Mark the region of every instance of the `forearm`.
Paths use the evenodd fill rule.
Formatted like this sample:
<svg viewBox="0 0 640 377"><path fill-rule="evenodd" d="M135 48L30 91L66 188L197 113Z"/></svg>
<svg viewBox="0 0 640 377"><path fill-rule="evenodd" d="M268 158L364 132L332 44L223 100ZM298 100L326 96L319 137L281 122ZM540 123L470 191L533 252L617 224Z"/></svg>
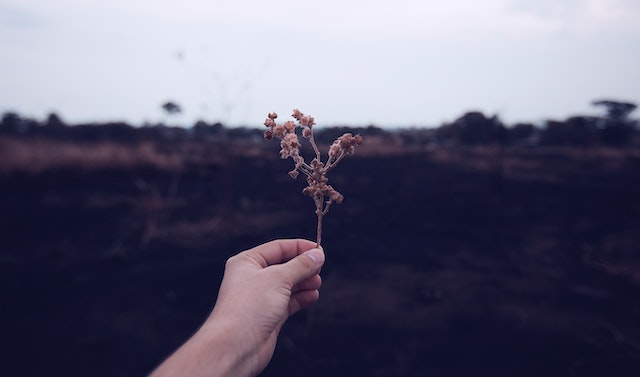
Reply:
<svg viewBox="0 0 640 377"><path fill-rule="evenodd" d="M179 376L202 377L224 377L228 376L241 377L255 376L255 369L254 352L244 346L240 340L241 333L236 329L221 323L216 323L210 319L189 340L155 370L150 377L168 377Z"/></svg>
<svg viewBox="0 0 640 377"><path fill-rule="evenodd" d="M324 262L324 253L319 249L313 249L314 242L306 240L278 240L261 245L230 258L225 265L225 272L214 309L201 328L181 347L152 373L150 377L170 377L174 376L195 377L254 377L266 367L272 357L279 332L289 316L317 301L321 280L318 274Z"/></svg>

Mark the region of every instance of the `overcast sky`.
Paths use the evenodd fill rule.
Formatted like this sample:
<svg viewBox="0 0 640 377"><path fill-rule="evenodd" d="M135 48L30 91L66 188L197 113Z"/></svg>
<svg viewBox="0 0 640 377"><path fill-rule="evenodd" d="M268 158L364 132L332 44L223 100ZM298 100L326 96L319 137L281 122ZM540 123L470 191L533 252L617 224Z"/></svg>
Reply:
<svg viewBox="0 0 640 377"><path fill-rule="evenodd" d="M270 110L287 116L294 107L315 116L320 125L436 126L472 110L498 115L507 123L561 119L577 114L596 114L600 111L589 104L595 99L607 98L640 103L640 1L636 0L333 0L311 1L296 0L0 0L0 112L15 111L22 115L41 119L55 111L68 123L121 120L137 125L168 120L159 106L169 100L179 103L184 112L168 121L189 126L197 119L234 125L260 126Z"/></svg>

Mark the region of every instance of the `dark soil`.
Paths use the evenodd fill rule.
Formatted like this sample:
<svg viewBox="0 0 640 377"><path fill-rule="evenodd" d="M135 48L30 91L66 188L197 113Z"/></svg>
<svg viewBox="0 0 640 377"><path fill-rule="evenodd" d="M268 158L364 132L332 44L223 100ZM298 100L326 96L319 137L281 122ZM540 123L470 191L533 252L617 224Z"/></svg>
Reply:
<svg viewBox="0 0 640 377"><path fill-rule="evenodd" d="M274 357L264 376L640 376L640 159L625 151L535 150L509 150L504 154L468 149L423 151L419 153L349 158L332 173L331 182L346 198L342 204L333 206L325 221L324 245L327 255L320 300L314 307L293 317L283 329ZM213 305L225 260L232 254L274 238L315 237L315 220L312 201L300 194L305 181L289 179L290 161L232 157L221 163L185 165L180 171L149 167L85 169L63 168L31 173L16 171L0 176L0 315L1 375L140 376L148 373L197 328Z"/></svg>

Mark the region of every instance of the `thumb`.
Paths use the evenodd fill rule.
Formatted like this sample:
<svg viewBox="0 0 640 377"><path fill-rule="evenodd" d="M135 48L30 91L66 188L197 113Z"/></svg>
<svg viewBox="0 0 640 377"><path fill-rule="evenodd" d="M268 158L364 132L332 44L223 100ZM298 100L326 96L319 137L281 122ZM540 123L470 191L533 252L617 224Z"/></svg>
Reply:
<svg viewBox="0 0 640 377"><path fill-rule="evenodd" d="M321 249L315 248L305 252L305 253L299 255L287 262L280 265L280 267L290 282L294 285L299 283L317 274L324 263L325 259L325 254Z"/></svg>

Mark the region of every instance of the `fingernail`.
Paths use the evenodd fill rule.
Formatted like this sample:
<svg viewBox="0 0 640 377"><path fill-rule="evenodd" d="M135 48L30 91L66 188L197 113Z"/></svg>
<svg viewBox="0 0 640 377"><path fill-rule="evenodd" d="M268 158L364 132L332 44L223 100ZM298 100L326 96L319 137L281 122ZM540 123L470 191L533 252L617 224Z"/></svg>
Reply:
<svg viewBox="0 0 640 377"><path fill-rule="evenodd" d="M308 251L307 250L306 255L312 260L318 265L324 264L325 256L322 250L318 249L312 249Z"/></svg>

